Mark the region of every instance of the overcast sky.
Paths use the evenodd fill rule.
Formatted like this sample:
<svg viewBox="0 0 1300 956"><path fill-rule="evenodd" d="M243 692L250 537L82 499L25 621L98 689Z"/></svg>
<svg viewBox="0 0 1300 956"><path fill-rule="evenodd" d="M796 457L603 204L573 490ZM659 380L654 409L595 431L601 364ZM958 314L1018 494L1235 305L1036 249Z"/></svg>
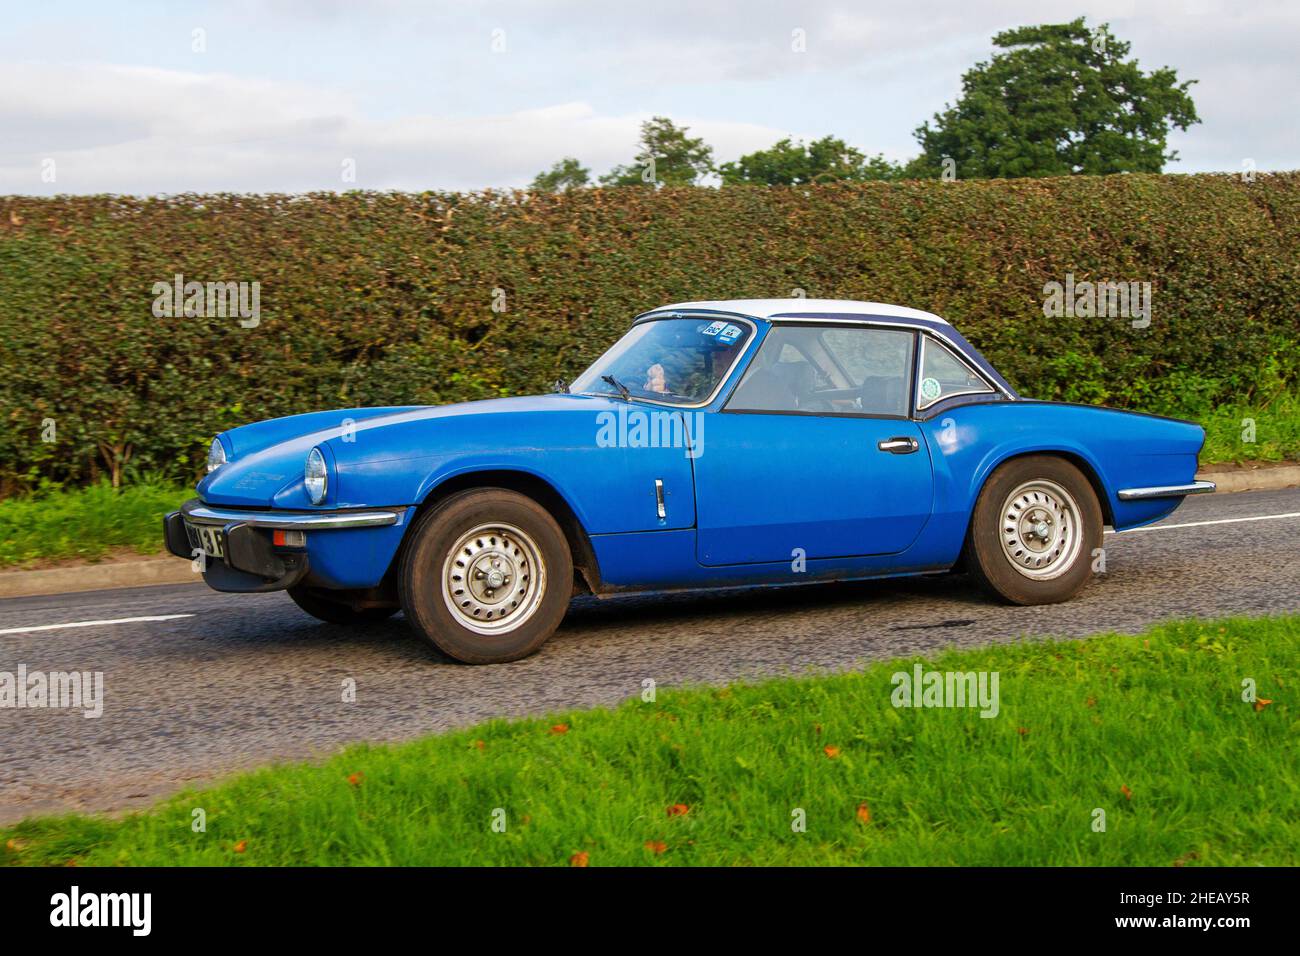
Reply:
<svg viewBox="0 0 1300 956"><path fill-rule="evenodd" d="M598 174L633 158L640 121L663 114L707 139L721 162L791 135L810 139L833 133L865 151L900 161L917 153L912 130L959 94L962 71L991 54L991 36L1002 28L1088 16L1090 24L1108 21L1145 69L1172 65L1181 79L1196 79L1192 94L1203 122L1170 139L1182 158L1167 171L1241 170L1248 159L1260 170L1300 168L1296 97L1300 84L1300 1L1118 0L781 2L758 0L536 0L420 3L413 0L227 0L223 2L13 2L0 16L0 194L363 189L468 189L521 186L561 156L574 155ZM349 160L356 180L342 179Z"/></svg>

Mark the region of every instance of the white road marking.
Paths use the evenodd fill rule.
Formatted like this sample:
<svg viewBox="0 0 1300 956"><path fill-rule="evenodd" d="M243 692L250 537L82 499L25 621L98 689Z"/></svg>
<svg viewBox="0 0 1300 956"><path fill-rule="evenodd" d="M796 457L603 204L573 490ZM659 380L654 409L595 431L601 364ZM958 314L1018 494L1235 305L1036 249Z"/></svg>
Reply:
<svg viewBox="0 0 1300 956"><path fill-rule="evenodd" d="M12 628L0 630L0 635L15 634L71 628L78 628L122 624L130 623L163 621L193 617L195 614L175 614L171 615L147 616L115 619L75 622L59 624Z"/></svg>
<svg viewBox="0 0 1300 956"><path fill-rule="evenodd" d="M1294 518L1300 517L1300 512L1212 520L1175 524L1146 526L1119 532L1107 529L1106 534L1120 533L1125 534L1224 524L1245 522Z"/></svg>

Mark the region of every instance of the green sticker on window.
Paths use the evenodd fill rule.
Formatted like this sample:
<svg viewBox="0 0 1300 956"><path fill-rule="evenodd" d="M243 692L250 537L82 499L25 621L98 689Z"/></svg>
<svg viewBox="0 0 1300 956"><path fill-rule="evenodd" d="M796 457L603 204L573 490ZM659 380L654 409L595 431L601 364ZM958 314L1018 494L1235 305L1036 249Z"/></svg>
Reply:
<svg viewBox="0 0 1300 956"><path fill-rule="evenodd" d="M920 388L922 398L928 402L936 400L940 396L942 389L940 382L935 378L931 377L927 377L922 380Z"/></svg>

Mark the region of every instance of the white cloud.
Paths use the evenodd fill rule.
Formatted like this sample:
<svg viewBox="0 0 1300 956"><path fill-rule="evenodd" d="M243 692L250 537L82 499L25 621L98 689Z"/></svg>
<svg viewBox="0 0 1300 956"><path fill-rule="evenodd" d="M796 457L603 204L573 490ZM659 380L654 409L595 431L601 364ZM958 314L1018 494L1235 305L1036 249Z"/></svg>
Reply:
<svg viewBox="0 0 1300 956"><path fill-rule="evenodd" d="M1245 6L1221 0L1073 0L853 3L824 0L663 0L653 5L567 0L511 0L431 6L409 0L379 0L374 4L244 1L192 11L165 10L144 23L91 8L71 33L30 10L20 11L0 45L0 193L239 191L293 191L348 188L465 189L522 185L562 156L574 155L598 174L633 157L640 121L665 114L711 143L720 162L787 136L840 135L863 150L901 160L915 153L911 130L959 95L961 73L991 53L991 35L1018 24L1067 20L1085 11L1093 24L1107 19L1147 70L1168 64L1187 80L1204 122L1170 138L1183 157L1176 170L1237 169L1248 156L1262 169L1300 167L1300 139L1289 102L1300 81L1294 46L1300 31L1300 6L1274 1ZM205 24L210 53L196 57L188 48L195 19ZM493 28L505 29L510 52L493 56L487 39ZM794 29L807 31L806 53L790 49ZM342 162L356 160L357 182L342 182ZM56 182L41 181L43 160L57 163Z"/></svg>
<svg viewBox="0 0 1300 956"><path fill-rule="evenodd" d="M633 156L643 114L601 116L590 105L576 102L482 117L418 115L375 121L362 115L345 95L219 74L198 74L107 65L67 69L33 64L0 67L0 127L20 131L0 152L0 193L243 191L302 191L312 189L460 189L521 185L563 155L575 155L598 173ZM732 155L772 143L782 132L754 124L701 120L696 127L717 149ZM42 161L55 159L56 181L41 182ZM343 162L355 163L356 182L342 181Z"/></svg>

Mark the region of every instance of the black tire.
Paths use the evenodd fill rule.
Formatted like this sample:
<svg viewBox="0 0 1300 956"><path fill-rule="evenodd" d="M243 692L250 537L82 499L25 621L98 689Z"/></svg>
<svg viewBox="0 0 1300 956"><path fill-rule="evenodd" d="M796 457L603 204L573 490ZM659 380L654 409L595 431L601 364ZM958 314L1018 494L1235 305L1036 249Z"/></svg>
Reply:
<svg viewBox="0 0 1300 956"><path fill-rule="evenodd" d="M1079 593L1090 580L1094 550L1101 547L1104 529L1104 516L1090 481L1077 467L1062 458L1048 455L1034 455L1011 460L994 470L978 497L968 532L964 555L969 569L992 593L1021 606L1065 602Z"/></svg>
<svg viewBox="0 0 1300 956"><path fill-rule="evenodd" d="M533 653L554 633L565 615L573 590L572 556L563 530L545 508L526 496L505 489L487 488L456 493L417 520L403 551L399 574L399 592L403 609L413 629L440 652L463 663L483 664L513 661Z"/></svg>
<svg viewBox="0 0 1300 956"><path fill-rule="evenodd" d="M398 611L399 607L380 607L358 608L348 603L332 600L319 592L300 586L288 588L289 597L305 612L318 619L328 623L349 626L384 621Z"/></svg>

